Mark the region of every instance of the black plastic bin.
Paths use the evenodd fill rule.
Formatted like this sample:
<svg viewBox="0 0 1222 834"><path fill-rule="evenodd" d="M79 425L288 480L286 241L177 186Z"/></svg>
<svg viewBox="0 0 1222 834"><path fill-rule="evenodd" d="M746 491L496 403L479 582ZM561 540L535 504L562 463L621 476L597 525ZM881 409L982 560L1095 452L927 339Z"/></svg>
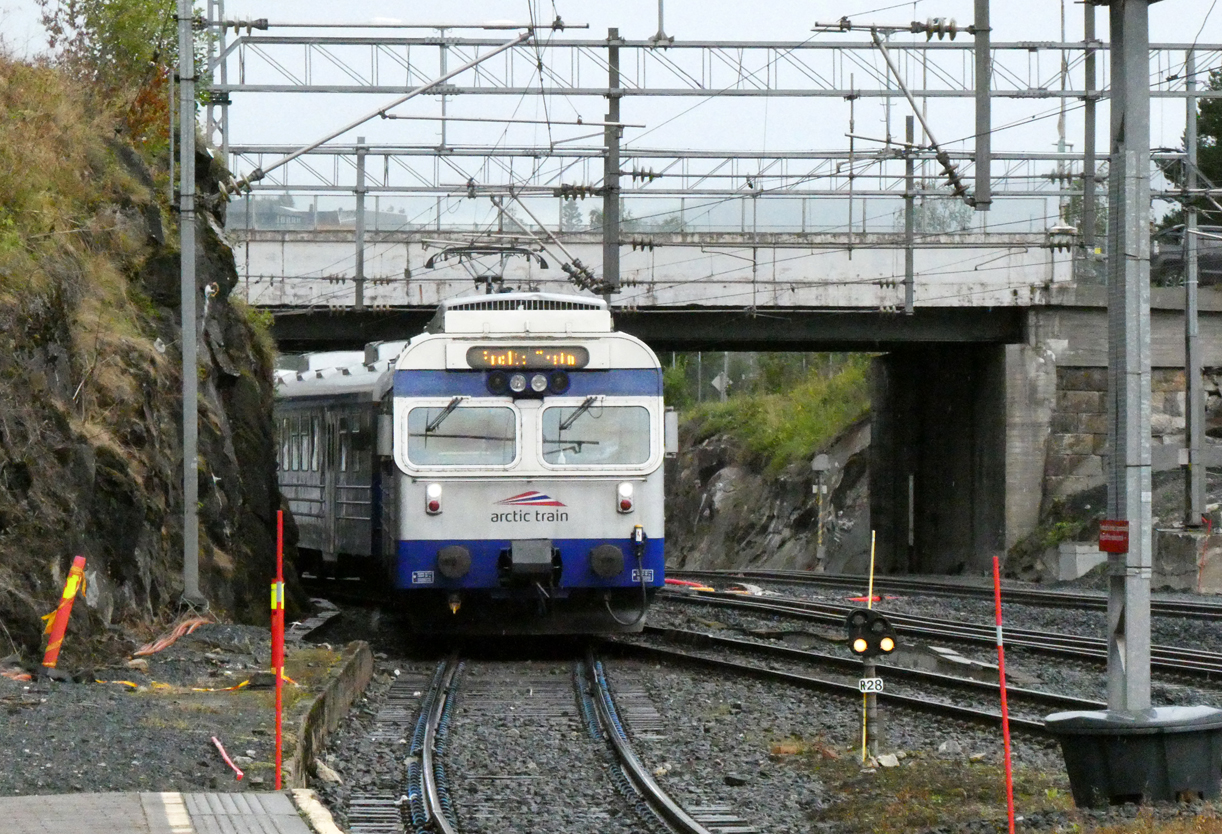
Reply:
<svg viewBox="0 0 1222 834"><path fill-rule="evenodd" d="M1156 708L1140 713L1118 713L1099 711L1060 712L1045 717L1045 725L1059 738L1075 802L1079 807L1101 807L1129 802L1171 801L1187 798L1217 799L1222 791L1222 710L1201 706Z"/></svg>

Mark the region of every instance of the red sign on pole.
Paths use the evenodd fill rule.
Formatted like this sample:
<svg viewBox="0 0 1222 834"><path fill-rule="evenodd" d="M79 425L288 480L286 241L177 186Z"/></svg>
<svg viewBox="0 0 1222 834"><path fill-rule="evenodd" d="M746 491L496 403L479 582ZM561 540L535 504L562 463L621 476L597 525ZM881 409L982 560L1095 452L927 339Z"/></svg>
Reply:
<svg viewBox="0 0 1222 834"><path fill-rule="evenodd" d="M1129 552L1129 522L1125 520L1102 520L1100 524L1099 543L1099 550L1103 552L1121 554Z"/></svg>

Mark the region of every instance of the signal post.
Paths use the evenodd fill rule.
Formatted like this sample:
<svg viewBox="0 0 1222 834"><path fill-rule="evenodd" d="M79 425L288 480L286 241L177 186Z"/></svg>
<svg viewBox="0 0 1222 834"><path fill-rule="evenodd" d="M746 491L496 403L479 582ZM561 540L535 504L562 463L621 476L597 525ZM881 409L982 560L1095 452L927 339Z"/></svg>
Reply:
<svg viewBox="0 0 1222 834"><path fill-rule="evenodd" d="M883 735L880 715L877 709L877 693L884 691L883 681L877 674L875 658L880 655L889 655L896 649L897 642L895 629L882 614L869 608L858 608L850 612L846 618L847 639L849 648L853 654L862 658L863 670L858 689L863 693L864 706L862 744L863 762L867 755L877 756L879 741Z"/></svg>

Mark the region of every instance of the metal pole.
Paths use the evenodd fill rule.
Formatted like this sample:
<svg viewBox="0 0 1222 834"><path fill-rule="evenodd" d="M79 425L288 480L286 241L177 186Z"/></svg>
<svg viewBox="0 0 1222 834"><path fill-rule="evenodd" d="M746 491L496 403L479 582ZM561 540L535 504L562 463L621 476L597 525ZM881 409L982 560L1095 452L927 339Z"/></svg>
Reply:
<svg viewBox="0 0 1222 834"><path fill-rule="evenodd" d="M603 261L603 279L612 292L617 291L620 285L619 243L620 237L620 183L619 179L620 163L620 140L622 128L609 126L604 129L606 152L604 170ZM609 89L607 122L618 123L620 119L620 58L618 45L621 41L618 28L608 28L608 81Z"/></svg>
<svg viewBox="0 0 1222 834"><path fill-rule="evenodd" d="M698 402L703 402L703 382L702 359L702 352L698 351L697 354L697 398Z"/></svg>
<svg viewBox="0 0 1222 834"><path fill-rule="evenodd" d="M1057 150L1059 154L1065 154L1066 148L1066 117L1067 109L1065 96L1061 96L1060 103L1060 111L1057 124L1058 138ZM1066 89L1068 69L1068 59L1066 50L1062 49L1060 65L1060 89L1063 93ZM1057 183L1062 188L1066 185L1065 176L1068 166L1063 157L1057 160ZM1067 219L1068 198L1063 195L1059 198L1058 209L1058 223L1064 223ZM1061 0L1060 15L1060 39L1063 44L1066 40L1066 29L1065 0Z"/></svg>
<svg viewBox="0 0 1222 834"><path fill-rule="evenodd" d="M877 696L875 692L871 691L865 694L865 706L867 734L867 749L870 756L877 756L879 743L882 733L882 728L879 723L880 717L877 707ZM863 659L863 667L862 678L871 679L877 676L876 662L872 659Z"/></svg>
<svg viewBox="0 0 1222 834"><path fill-rule="evenodd" d="M724 402L728 399L729 375L729 362L728 351L723 351L723 360L722 383L720 391L720 401Z"/></svg>
<svg viewBox="0 0 1222 834"><path fill-rule="evenodd" d="M915 167L913 149L915 121L913 116L906 116L905 120L907 148L905 150L905 168L906 172L905 193L905 290L904 313L911 316L914 312L914 277L915 209Z"/></svg>
<svg viewBox="0 0 1222 834"><path fill-rule="evenodd" d="M1202 358L1198 313L1198 244L1197 233L1198 214L1195 200L1185 200L1184 260L1186 267L1185 286L1186 290L1185 307L1186 443L1188 449L1188 459L1185 471L1185 527L1200 527L1205 509L1206 467L1201 457L1204 427L1204 394L1202 382ZM1187 169L1184 183L1189 192L1197 187L1197 106L1194 50L1188 50L1186 57L1186 86L1189 94L1186 100L1186 125L1185 138L1187 157Z"/></svg>
<svg viewBox="0 0 1222 834"><path fill-rule="evenodd" d="M854 215L853 210L854 198L854 187L855 173L854 169L855 161L855 104L857 97L852 91L855 81L855 75L851 74L850 79L849 112L849 138L848 161L848 230L851 242L852 238ZM805 201L803 201L803 232L805 232ZM852 257L852 247L850 242L849 257Z"/></svg>
<svg viewBox="0 0 1222 834"><path fill-rule="evenodd" d="M1150 630L1149 613L1152 545L1150 411L1149 175L1148 0L1114 0L1109 8L1112 51L1111 70L1111 171L1109 179L1108 284L1109 348L1109 407L1108 518L1129 522L1129 552L1110 557L1108 704L1112 712L1138 712L1150 708Z"/></svg>
<svg viewBox="0 0 1222 834"><path fill-rule="evenodd" d="M447 96L443 93L441 96L441 126L439 151L443 153L447 150ZM441 41L439 49L440 72L444 76L447 70L448 47L444 40L445 36L445 29L440 29L439 34Z"/></svg>
<svg viewBox="0 0 1222 834"><path fill-rule="evenodd" d="M175 201L175 113L175 84L177 73L169 71L167 81L168 136L169 175L168 180L168 203L172 206Z"/></svg>
<svg viewBox="0 0 1222 834"><path fill-rule="evenodd" d="M191 0L178 0L180 107L180 218L182 389L183 449L183 601L193 605L206 605L199 583L198 462L198 377L196 308L195 175L195 80L194 75L193 10Z"/></svg>
<svg viewBox="0 0 1222 834"><path fill-rule="evenodd" d="M1096 202L1095 187L1096 165L1096 83L1095 7L1087 2L1084 6L1085 74L1084 130L1082 227L1081 234L1086 256L1086 262L1090 266L1092 282L1095 278L1096 230Z"/></svg>
<svg viewBox="0 0 1222 834"><path fill-rule="evenodd" d="M222 160L228 169L232 163L229 157L229 120L228 116L229 94L226 93L220 106L221 115L220 122ZM227 86L228 82L227 73L227 62L221 62L220 67L220 78L222 86ZM224 53L227 45L225 31L222 27L220 35L219 48L220 54ZM219 0L218 5L218 20L224 20L224 0Z"/></svg>
<svg viewBox="0 0 1222 834"><path fill-rule="evenodd" d="M990 15L989 0L975 0L974 18L975 34L974 52L975 62L975 73L976 147L974 207L976 211L988 211L991 206L991 68Z"/></svg>
<svg viewBox="0 0 1222 834"><path fill-rule="evenodd" d="M364 272L365 200L366 191L365 168L367 149L365 145L365 137L361 136L357 138L356 159L356 209L354 221L355 243L355 310L364 311L364 298L365 276Z"/></svg>

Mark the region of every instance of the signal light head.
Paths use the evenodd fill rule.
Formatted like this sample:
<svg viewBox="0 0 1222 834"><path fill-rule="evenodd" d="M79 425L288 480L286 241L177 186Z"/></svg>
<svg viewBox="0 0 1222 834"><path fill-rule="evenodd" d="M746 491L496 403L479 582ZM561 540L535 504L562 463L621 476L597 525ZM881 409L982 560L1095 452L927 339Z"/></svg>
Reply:
<svg viewBox="0 0 1222 834"><path fill-rule="evenodd" d="M849 647L853 654L863 658L868 658L883 654L891 654L897 647L897 636L894 628L882 614L871 609L859 608L849 612L845 622Z"/></svg>
<svg viewBox="0 0 1222 834"><path fill-rule="evenodd" d="M435 515L441 513L441 504L442 488L440 484L436 483L430 483L426 488L426 512L431 515Z"/></svg>

